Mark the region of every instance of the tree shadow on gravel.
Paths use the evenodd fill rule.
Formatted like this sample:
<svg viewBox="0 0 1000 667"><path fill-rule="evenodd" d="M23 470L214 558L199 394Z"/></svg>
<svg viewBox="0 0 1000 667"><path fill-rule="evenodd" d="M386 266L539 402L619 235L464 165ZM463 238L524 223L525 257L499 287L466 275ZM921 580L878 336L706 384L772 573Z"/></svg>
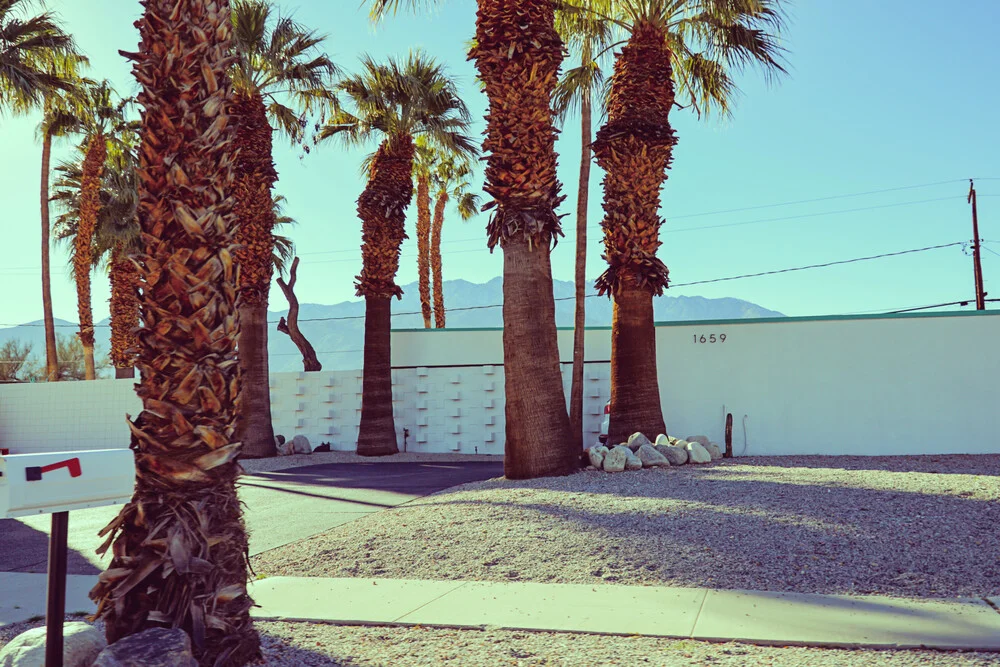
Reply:
<svg viewBox="0 0 1000 667"><path fill-rule="evenodd" d="M602 559L607 565L594 571L594 583L611 576L618 583L783 591L807 593L875 594L908 597L1000 596L1000 567L997 562L1000 503L938 494L725 478L726 467L712 467L677 474L681 470L643 471L634 474L663 475L663 484L645 485L641 496L627 475L606 476L606 486L587 489L585 500L549 504L532 497L531 491L562 491L566 484L556 479L503 484L503 490L519 490L506 501L440 499L434 504L516 506L577 525L594 547L588 556ZM533 558L559 557L555 554L537 554ZM620 503L629 510L615 511ZM565 554L569 565L574 554Z"/></svg>
<svg viewBox="0 0 1000 667"><path fill-rule="evenodd" d="M1000 454L951 454L943 455L885 456L878 457L858 456L792 456L770 457L757 456L737 457L728 463L758 466L796 467L816 469L821 468L849 470L862 470L896 472L914 472L934 474L952 474L994 476L1000 476Z"/></svg>

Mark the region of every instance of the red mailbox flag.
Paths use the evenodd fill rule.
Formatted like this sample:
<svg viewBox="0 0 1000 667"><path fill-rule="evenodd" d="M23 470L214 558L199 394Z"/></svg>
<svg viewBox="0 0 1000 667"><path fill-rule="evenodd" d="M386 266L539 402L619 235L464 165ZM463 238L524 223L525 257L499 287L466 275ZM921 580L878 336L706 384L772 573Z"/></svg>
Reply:
<svg viewBox="0 0 1000 667"><path fill-rule="evenodd" d="M74 458L69 459L44 466L33 466L25 468L26 476L27 481L40 481L44 473L53 471L62 468L66 468L69 470L71 477L75 478L81 476L82 472L79 458Z"/></svg>

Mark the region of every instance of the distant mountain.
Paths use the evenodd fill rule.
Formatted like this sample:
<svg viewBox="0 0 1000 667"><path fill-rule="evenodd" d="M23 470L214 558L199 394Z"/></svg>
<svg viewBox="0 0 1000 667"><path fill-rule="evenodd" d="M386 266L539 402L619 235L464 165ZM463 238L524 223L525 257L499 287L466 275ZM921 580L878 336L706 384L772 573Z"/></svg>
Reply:
<svg viewBox="0 0 1000 667"><path fill-rule="evenodd" d="M301 304L299 318L302 331L314 346L325 370L347 370L360 368L362 364L363 330L365 307L363 299L330 305ZM502 303L502 278L498 277L484 284L477 284L462 280L445 281L445 296L448 328L498 328L502 326L502 311L500 307L480 308ZM780 317L785 315L749 302L732 298L708 299L703 297L663 296L654 300L654 317L656 321L672 321L742 319ZM277 331L272 324L269 334L270 369L276 372L302 370L301 356L288 336ZM392 304L394 329L423 328L417 283L403 286L404 298ZM572 282L555 280L554 287L556 302L556 320L559 327L572 327L574 314L574 287ZM0 331L0 343L13 337L32 344L38 359L44 358L44 330L39 321ZM588 298L587 303L587 326L610 326L613 305L607 298ZM110 347L110 322L106 319L94 325L99 354ZM57 320L57 333L67 336L73 336L76 330L68 321ZM287 310L269 312L269 320L274 322L287 314ZM458 309L476 307L473 311Z"/></svg>

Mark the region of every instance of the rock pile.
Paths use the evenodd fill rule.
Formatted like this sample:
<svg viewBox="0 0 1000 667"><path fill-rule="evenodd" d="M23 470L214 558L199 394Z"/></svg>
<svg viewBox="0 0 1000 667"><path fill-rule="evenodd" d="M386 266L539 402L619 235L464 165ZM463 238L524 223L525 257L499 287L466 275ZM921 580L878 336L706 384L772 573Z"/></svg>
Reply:
<svg viewBox="0 0 1000 667"><path fill-rule="evenodd" d="M638 470L643 468L676 466L688 463L703 464L722 458L722 450L718 444L710 441L704 436L689 436L685 441L660 433L652 443L644 434L636 432L625 442L611 448L602 445L589 448L587 452L591 468L608 472L621 472L627 470Z"/></svg>

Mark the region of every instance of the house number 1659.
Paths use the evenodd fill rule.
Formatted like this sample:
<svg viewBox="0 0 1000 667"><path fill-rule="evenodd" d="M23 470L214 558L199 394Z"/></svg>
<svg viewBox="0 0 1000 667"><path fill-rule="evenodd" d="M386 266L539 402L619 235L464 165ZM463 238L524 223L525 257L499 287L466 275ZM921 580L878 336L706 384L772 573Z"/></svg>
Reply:
<svg viewBox="0 0 1000 667"><path fill-rule="evenodd" d="M703 334L700 335L696 334L693 335L693 342L697 344L712 343L724 343L727 338L726 334L715 335L714 333L707 336Z"/></svg>

